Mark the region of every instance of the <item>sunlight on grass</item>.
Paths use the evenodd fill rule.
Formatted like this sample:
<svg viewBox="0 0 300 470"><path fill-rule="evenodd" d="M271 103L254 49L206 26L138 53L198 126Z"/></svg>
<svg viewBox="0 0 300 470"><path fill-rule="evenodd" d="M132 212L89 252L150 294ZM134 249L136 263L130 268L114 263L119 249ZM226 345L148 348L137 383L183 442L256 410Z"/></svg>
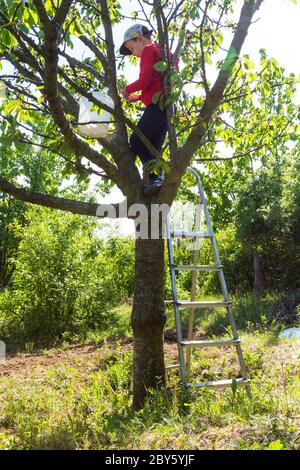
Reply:
<svg viewBox="0 0 300 470"><path fill-rule="evenodd" d="M0 384L0 449L261 449L298 449L300 445L300 369L299 344L278 339L274 329L261 326L257 329L252 325L241 332L244 354L251 381L253 399L249 400L243 388L237 390L215 391L208 389L186 391L181 388L177 369L168 370L166 387L158 391L151 390L149 398L143 410L135 413L131 408L132 345L121 340L130 335L130 306L124 305L118 309L120 318L104 337L91 332L89 340L93 339L96 345L93 349L83 351L81 356L76 357L76 348L69 360L67 345L59 350L64 360L59 361L56 366L39 364L15 375L3 375ZM196 372L200 374L228 374L232 372L233 364L229 350L212 350L195 353ZM41 360L54 360L55 349L41 351ZM203 318L198 327L208 330L208 318ZM247 311L246 300L238 314ZM166 362L171 362L167 355Z"/></svg>

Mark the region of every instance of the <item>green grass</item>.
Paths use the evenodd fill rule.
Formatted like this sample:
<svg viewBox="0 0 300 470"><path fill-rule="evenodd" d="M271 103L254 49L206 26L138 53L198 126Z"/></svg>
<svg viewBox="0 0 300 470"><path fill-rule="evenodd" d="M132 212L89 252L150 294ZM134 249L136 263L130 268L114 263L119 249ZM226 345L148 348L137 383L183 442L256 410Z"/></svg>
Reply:
<svg viewBox="0 0 300 470"><path fill-rule="evenodd" d="M258 321L271 305L265 300L266 310L260 305L253 303L250 316L251 302L246 299L238 311L246 316L245 323L248 327L241 330L244 354L252 384L253 399L249 400L243 389L222 391L202 390L183 391L180 386L178 371L170 369L166 388L159 391L152 391L143 410L135 413L131 408L131 357L132 345L127 337L130 333L130 306L120 307L120 325L104 338L90 335L97 347L82 346L70 352L67 345L57 350L41 351L38 356L32 356L31 352L9 359L6 366L11 375L1 375L0 388L0 449L300 449L300 370L299 343L278 340L275 330ZM230 377L236 367L234 354L225 348L221 351L211 349L195 353L195 372L203 377ZM204 316L198 326L204 331L217 334L219 329L217 317L211 321L208 316ZM167 343L166 347L167 361L171 363L171 356L176 349L176 344Z"/></svg>
<svg viewBox="0 0 300 470"><path fill-rule="evenodd" d="M272 322L272 313L279 303L281 298L279 294L268 293L262 298L257 298L254 294L250 293L242 296L231 296L235 320L239 330L256 331L272 331L276 334L283 326ZM196 313L195 318L195 325L203 331L207 335L221 335L227 332L230 328L230 324L224 307L218 309L195 309ZM218 300L224 300L221 294L218 295L205 295L201 300L209 301ZM174 326L173 312L171 307L168 308L168 317L167 326ZM187 325L188 315L188 311L181 310L184 329Z"/></svg>

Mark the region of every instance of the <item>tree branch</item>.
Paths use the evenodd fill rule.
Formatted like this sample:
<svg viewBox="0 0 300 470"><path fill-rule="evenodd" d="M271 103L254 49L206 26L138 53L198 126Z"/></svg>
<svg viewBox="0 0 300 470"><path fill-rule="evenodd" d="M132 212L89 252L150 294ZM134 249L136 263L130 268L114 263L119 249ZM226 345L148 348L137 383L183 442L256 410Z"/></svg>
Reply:
<svg viewBox="0 0 300 470"><path fill-rule="evenodd" d="M169 47L168 26L166 20L160 0L154 0L153 4L154 6L155 13L158 29L161 57L162 61L167 62L168 66L167 70L167 74L171 71L171 64ZM167 124L169 141L170 155L170 162L172 163L174 155L177 153L178 147L177 143L176 130L172 122L172 118L174 113L173 105L169 104L166 106ZM166 98L168 98L170 94L170 88L167 79L167 75L163 81Z"/></svg>
<svg viewBox="0 0 300 470"><path fill-rule="evenodd" d="M215 83L212 88L209 96L207 96L197 119L197 124L191 132L188 138L176 157L175 166L175 172L181 175L184 173L192 157L201 144L201 140L206 132L210 120L213 113L217 107L219 105L235 64L239 56L241 49L246 37L254 14L261 4L263 0L258 0L255 4L253 0L245 0L241 12L239 21L227 56L217 78Z"/></svg>
<svg viewBox="0 0 300 470"><path fill-rule="evenodd" d="M124 202L116 204L100 204L89 202L84 202L55 196L47 195L43 193L36 192L23 187L18 187L0 176L0 190L11 195L21 201L27 202L50 208L57 209L81 215L104 217L110 217L108 210L114 210L117 218L126 217L125 211L120 211L120 207Z"/></svg>
<svg viewBox="0 0 300 470"><path fill-rule="evenodd" d="M73 0L62 0L61 4L57 10L55 16L54 15L54 20L58 25L62 25L64 22L68 13L73 2Z"/></svg>
<svg viewBox="0 0 300 470"><path fill-rule="evenodd" d="M104 178L109 178L104 174L92 169L93 168L87 168L79 161L74 161L70 160L63 155L62 153L50 146L44 144L40 144L36 142L33 142L28 139L19 139L18 142L20 142L28 144L33 146L37 146L41 148L46 149L58 156L62 158L63 160L71 165L77 173L81 174L84 173L92 175L94 174L100 176Z"/></svg>
<svg viewBox="0 0 300 470"><path fill-rule="evenodd" d="M104 69L106 68L107 64L107 60L105 57L94 43L89 39L83 35L80 35L79 38L83 44L85 44L94 54L100 61L101 62Z"/></svg>
<svg viewBox="0 0 300 470"><path fill-rule="evenodd" d="M204 26L207 16L207 11L211 2L211 0L207 0L206 3L203 14L203 16L200 27L200 38L201 58L201 67L202 71L201 76L203 83L206 95L209 96L210 92L208 84L206 72L205 57L203 46L203 30Z"/></svg>
<svg viewBox="0 0 300 470"><path fill-rule="evenodd" d="M45 85L49 106L54 120L63 133L68 143L75 152L80 154L104 170L105 172L123 191L128 192L128 187L120 177L116 167L105 158L87 144L77 137L69 121L64 114L61 102L58 93L58 81L57 77L58 71L58 32L51 22L45 20L43 12L44 8L42 0L33 0L40 16L44 31L45 39L45 43L44 47L45 53Z"/></svg>
<svg viewBox="0 0 300 470"><path fill-rule="evenodd" d="M204 162L217 161L229 161L247 156L256 151L266 146L266 144L262 143L262 144L243 153L237 154L232 155L234 156L229 157L225 158L227 157L205 158L200 158L195 160L195 161L200 163Z"/></svg>
<svg viewBox="0 0 300 470"><path fill-rule="evenodd" d="M107 61L105 70L107 86L111 93L111 96L114 102L116 111L118 112L121 118L120 122L116 123L116 129L120 134L122 138L127 140L127 132L125 124L125 118L122 106L121 99L118 92L117 84L116 61L113 38L112 27L107 0L102 0L99 2L101 6L101 17L105 33L105 40L107 52Z"/></svg>
<svg viewBox="0 0 300 470"><path fill-rule="evenodd" d="M102 75L93 67L91 65L85 64L81 62L75 58L68 55L68 54L61 50L59 50L59 54L65 58L68 62L69 64L84 70L92 75L97 79L98 79L100 83L104 83L104 75Z"/></svg>

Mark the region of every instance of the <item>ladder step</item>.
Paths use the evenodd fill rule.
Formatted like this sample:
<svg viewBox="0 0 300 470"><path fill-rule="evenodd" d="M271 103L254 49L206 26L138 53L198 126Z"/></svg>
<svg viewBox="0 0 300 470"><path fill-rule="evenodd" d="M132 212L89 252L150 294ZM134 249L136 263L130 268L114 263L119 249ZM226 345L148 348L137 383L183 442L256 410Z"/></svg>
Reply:
<svg viewBox="0 0 300 470"><path fill-rule="evenodd" d="M199 348L204 347L220 347L230 345L235 345L241 342L241 340L239 339L226 339L222 340L190 340L192 341L185 340L181 342L181 345L187 347L195 347Z"/></svg>
<svg viewBox="0 0 300 470"><path fill-rule="evenodd" d="M177 305L181 308L191 307L206 308L224 307L228 307L233 302L229 301L192 301L184 300L180 301L166 300L165 303L166 305L175 303Z"/></svg>
<svg viewBox="0 0 300 470"><path fill-rule="evenodd" d="M212 234L208 232L188 231L171 231L171 237L174 238L194 239L195 238L212 238Z"/></svg>
<svg viewBox="0 0 300 470"><path fill-rule="evenodd" d="M223 269L223 265L173 265L173 269L177 270L181 270L200 271L219 271Z"/></svg>
<svg viewBox="0 0 300 470"><path fill-rule="evenodd" d="M230 387L232 386L232 379L228 380L210 381L204 382L186 383L185 386L187 388L196 387L198 388L205 387L220 388L218 389ZM237 378L236 381L237 385L243 385L241 386L247 385L249 384L249 380L242 378Z"/></svg>

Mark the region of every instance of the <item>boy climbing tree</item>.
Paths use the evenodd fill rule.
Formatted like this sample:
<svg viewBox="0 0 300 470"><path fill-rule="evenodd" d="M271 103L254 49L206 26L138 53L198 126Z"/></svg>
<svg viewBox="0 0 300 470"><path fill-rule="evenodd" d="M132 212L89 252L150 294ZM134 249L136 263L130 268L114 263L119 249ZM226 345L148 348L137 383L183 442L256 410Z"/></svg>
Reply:
<svg viewBox="0 0 300 470"><path fill-rule="evenodd" d="M136 24L128 29L125 33L124 40L119 52L124 55L132 55L140 58L140 74L138 80L125 87L122 93L123 97L129 102L142 101L146 108L137 126L155 147L158 152L160 152L164 143L167 131L167 123L166 108L152 101L154 96L160 97L164 92L164 88L162 75L159 71L155 69L155 64L161 61L160 45L152 43L151 36L152 32L144 26L140 24ZM133 131L130 140L130 145L135 155L139 156L144 165L154 159L154 157L145 145ZM160 169L160 174L150 173L148 183L144 189L144 195L149 196L154 195L160 188L164 180L164 172ZM140 94L133 93L141 90Z"/></svg>

